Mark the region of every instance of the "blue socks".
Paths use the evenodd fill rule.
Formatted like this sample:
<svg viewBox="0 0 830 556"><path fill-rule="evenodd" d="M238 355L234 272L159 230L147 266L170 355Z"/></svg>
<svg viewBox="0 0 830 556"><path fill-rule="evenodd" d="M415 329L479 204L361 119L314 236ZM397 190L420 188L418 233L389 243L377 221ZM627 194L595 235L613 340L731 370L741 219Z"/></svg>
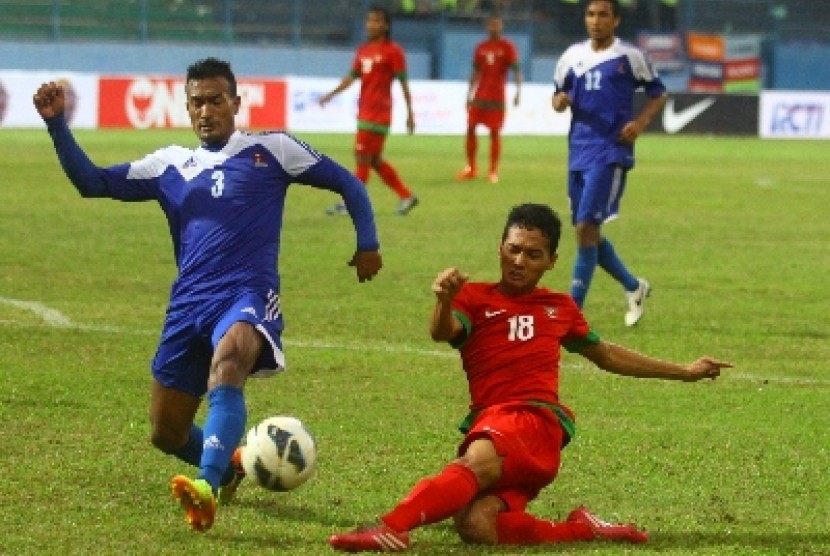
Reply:
<svg viewBox="0 0 830 556"><path fill-rule="evenodd" d="M639 285L637 278L631 274L616 253L612 244L608 239L602 238L597 246L578 246L570 292L571 296L579 307L583 307L597 264L617 281L622 284L626 291L635 291Z"/></svg>
<svg viewBox="0 0 830 556"><path fill-rule="evenodd" d="M610 275L616 280L623 285L626 291L630 292L635 290L640 286L637 278L630 273L624 264L617 255L611 242L607 238L602 238L598 246L598 264Z"/></svg>
<svg viewBox="0 0 830 556"><path fill-rule="evenodd" d="M240 443L246 423L247 413L242 389L227 385L222 385L209 392L208 397L209 407L203 433L202 455L199 464L200 469L199 478L206 480L216 491L222 482L223 474L231 472L230 463L233 452Z"/></svg>
<svg viewBox="0 0 830 556"><path fill-rule="evenodd" d="M203 432L201 428L195 425L192 425L189 437L186 444L175 451L170 453L179 459L193 466L199 466L202 454Z"/></svg>
<svg viewBox="0 0 830 556"><path fill-rule="evenodd" d="M573 270L573 274L570 292L571 296L579 307L582 308L596 267L598 263L598 250L597 246L579 246L577 252L577 256Z"/></svg>

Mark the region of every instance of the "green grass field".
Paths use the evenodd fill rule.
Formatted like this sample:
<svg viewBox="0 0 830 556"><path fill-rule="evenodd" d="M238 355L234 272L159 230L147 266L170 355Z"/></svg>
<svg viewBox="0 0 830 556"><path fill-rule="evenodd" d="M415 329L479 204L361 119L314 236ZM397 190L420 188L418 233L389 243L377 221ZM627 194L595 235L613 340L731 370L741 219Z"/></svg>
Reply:
<svg viewBox="0 0 830 556"><path fill-rule="evenodd" d="M235 506L220 509L214 529L203 535L190 532L168 492L170 477L190 469L152 449L148 441L149 369L175 268L165 221L157 205L82 200L62 175L45 131L0 131L0 236L0 462L0 554L25 554L329 554L326 536L387 511L419 477L437 472L453 455L459 436L453 427L466 412L466 385L456 356L448 346L431 343L427 331L432 276L447 266L459 266L478 280L498 279L497 245L508 207L523 201L548 202L568 218L564 183L566 150L564 137L505 137L501 184L453 182L452 176L463 166L461 137L391 136L386 155L421 198L421 205L405 219L394 215L395 198L374 175L370 184L386 265L377 280L359 285L347 265L355 244L348 219L323 215L334 195L297 186L288 196L281 261L288 371L275 379L248 383L249 424L278 412L300 416L314 431L319 443L319 474L296 492L276 495L248 486ZM466 547L445 523L414 531L413 554L830 554L830 306L828 300L830 265L830 189L827 185L827 143L646 136L638 146L638 167L630 176L621 218L605 229L631 268L654 284L646 315L635 330L623 327L623 293L607 276L597 273L586 307L587 316L602 337L652 355L686 362L706 353L736 364L717 382L689 384L627 379L600 372L575 355L563 354L562 399L578 413L578 436L564 454L560 476L530 507L535 514L557 519L582 502L607 520L634 521L651 531L651 544L634 548L597 544L530 547ZM168 143L194 144L189 132L78 132L79 141L99 165L132 160ZM558 265L543 282L554 289L567 289L574 252L572 229L565 227ZM302 137L351 169L351 135Z"/></svg>

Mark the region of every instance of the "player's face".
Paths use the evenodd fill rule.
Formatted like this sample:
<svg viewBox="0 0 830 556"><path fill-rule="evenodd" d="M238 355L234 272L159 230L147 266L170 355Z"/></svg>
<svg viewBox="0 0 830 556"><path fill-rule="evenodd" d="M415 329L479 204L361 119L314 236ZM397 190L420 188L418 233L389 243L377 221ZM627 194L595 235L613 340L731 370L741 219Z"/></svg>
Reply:
<svg viewBox="0 0 830 556"><path fill-rule="evenodd" d="M389 27L383 15L378 12L370 11L367 15L365 23L365 31L369 40L377 40L386 36L388 32Z"/></svg>
<svg viewBox="0 0 830 556"><path fill-rule="evenodd" d="M230 84L223 76L189 81L187 85L187 107L193 130L202 142L206 144L226 143L235 130L235 117L240 107L240 97L230 95Z"/></svg>
<svg viewBox="0 0 830 556"><path fill-rule="evenodd" d="M503 31L503 22L500 18L494 17L488 20L486 28L490 38L496 39L500 37Z"/></svg>
<svg viewBox="0 0 830 556"><path fill-rule="evenodd" d="M531 292L537 285L543 275L555 265L557 255L550 252L550 241L537 229L528 229L512 225L500 246L501 280L498 288L505 293L516 295Z"/></svg>
<svg viewBox="0 0 830 556"><path fill-rule="evenodd" d="M596 44L600 46L605 46L609 45L620 22L620 18L613 14L612 4L605 0L593 0L587 5L585 13L585 23L589 38Z"/></svg>

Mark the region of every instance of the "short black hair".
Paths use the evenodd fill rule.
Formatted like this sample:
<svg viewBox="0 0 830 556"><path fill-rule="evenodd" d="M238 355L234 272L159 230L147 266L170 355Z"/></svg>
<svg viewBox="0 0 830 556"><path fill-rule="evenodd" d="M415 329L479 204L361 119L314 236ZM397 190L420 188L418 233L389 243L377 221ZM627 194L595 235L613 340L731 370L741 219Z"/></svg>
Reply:
<svg viewBox="0 0 830 556"><path fill-rule="evenodd" d="M585 11L592 2L599 1L603 1L608 2L611 6L612 11L612 15L616 18L621 16L621 5L619 0L586 0L584 4Z"/></svg>
<svg viewBox="0 0 830 556"><path fill-rule="evenodd" d="M549 251L551 255L556 253L561 235L562 222L556 212L547 205L541 204L527 203L512 207L508 214L502 237L502 242L506 239L510 228L517 227L525 229L538 229L549 241Z"/></svg>
<svg viewBox="0 0 830 556"><path fill-rule="evenodd" d="M387 8L377 5L373 5L368 8L367 13L374 13L379 15L383 19L387 26L386 38L389 38L391 34L392 21L390 12Z"/></svg>
<svg viewBox="0 0 830 556"><path fill-rule="evenodd" d="M197 80L220 77L225 78L229 84L229 91L232 97L237 97L237 85L235 76L231 68L230 63L213 57L209 57L195 62L187 68L186 81L186 85L192 80Z"/></svg>

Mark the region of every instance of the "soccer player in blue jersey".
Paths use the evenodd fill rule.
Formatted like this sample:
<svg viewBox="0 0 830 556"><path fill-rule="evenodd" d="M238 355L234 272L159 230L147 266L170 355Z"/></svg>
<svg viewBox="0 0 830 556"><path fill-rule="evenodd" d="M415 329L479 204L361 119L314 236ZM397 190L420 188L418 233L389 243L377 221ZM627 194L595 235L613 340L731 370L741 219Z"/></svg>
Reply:
<svg viewBox="0 0 830 556"><path fill-rule="evenodd" d="M568 191L578 247L570 292L579 307L583 307L597 264L625 288L628 309L623 320L627 326L634 326L643 315L645 300L652 290L648 281L634 276L616 253L611 241L601 233L601 224L617 218L628 172L634 165L634 143L651 120L662 108L666 100L666 89L643 52L614 36L621 20L619 0L588 0L584 12L586 26L589 38L568 48L558 61L554 76L555 90L551 105L559 113L571 108L572 120L569 135L569 168ZM633 107L635 90L644 87L648 100L639 114L635 116Z"/></svg>
<svg viewBox="0 0 830 556"><path fill-rule="evenodd" d="M55 83L43 83L32 100L45 122L64 172L83 197L105 197L123 201L158 201L168 220L178 272L172 287L163 332L152 366L153 379L150 404L151 442L159 449L199 468L197 477L174 476L171 487L194 531L205 531L213 525L217 503L229 500L242 478L238 446L245 429L246 415L243 387L248 376L273 374L286 366L280 340L283 324L279 298L280 286L277 264L283 211L288 185L295 182L333 191L343 198L357 234L357 248L350 262L360 282L371 280L383 266L372 207L364 186L346 169L285 132L247 133L235 129L235 117L241 105L230 64L210 57L188 67L186 79L187 109L200 145L194 149L176 146L162 148L137 161L102 168L94 165L76 142L65 121L66 98L64 89ZM203 428L193 424L198 407L205 394L209 405Z"/></svg>

